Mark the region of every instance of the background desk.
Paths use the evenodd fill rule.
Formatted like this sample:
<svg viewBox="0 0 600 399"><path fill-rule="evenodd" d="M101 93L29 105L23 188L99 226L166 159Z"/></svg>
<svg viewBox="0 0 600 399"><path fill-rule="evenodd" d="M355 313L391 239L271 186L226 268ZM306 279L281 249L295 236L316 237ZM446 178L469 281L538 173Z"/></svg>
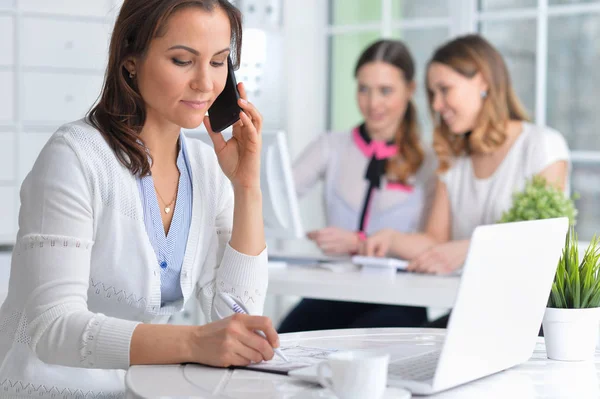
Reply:
<svg viewBox="0 0 600 399"><path fill-rule="evenodd" d="M363 273L360 268L351 271L335 272L309 265L301 266L292 265L285 267L270 267L268 293L276 295L291 295L318 299L341 300L385 304L448 308L452 307L455 301L460 280L460 276L440 276L401 272L390 275Z"/></svg>
<svg viewBox="0 0 600 399"><path fill-rule="evenodd" d="M218 369L194 365L174 366L135 366L130 368L126 377L129 398L164 397L192 397L206 399L252 399L256 398L299 399L333 398L325 389L284 376L250 371ZM543 338L539 338L534 354L528 362L511 369L430 397L436 399L459 399L501 398L505 399L560 398L595 399L599 397L600 354L596 354L596 360L587 362L555 362L547 359ZM363 329L359 330L338 330L285 334L279 335L283 345L297 344L305 346L346 349L373 348L402 343L438 346L443 342L445 330L427 329Z"/></svg>
<svg viewBox="0 0 600 399"><path fill-rule="evenodd" d="M446 313L454 305L460 280L460 276L438 276L401 272L392 274L366 273L357 267L339 273L309 264L297 265L289 262L287 266L276 266L279 262L271 262L269 269L268 299L265 305L265 315L270 316L278 326L280 321L297 302L299 298L306 298L413 306L422 306L428 308L429 319L434 319ZM269 243L269 253L272 258L279 258L320 259L325 257L313 241L301 240L276 240Z"/></svg>

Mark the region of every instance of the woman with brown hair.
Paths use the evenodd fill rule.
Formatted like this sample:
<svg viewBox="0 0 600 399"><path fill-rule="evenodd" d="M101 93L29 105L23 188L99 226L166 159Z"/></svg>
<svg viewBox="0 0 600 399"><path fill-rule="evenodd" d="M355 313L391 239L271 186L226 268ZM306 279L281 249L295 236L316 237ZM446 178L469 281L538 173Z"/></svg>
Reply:
<svg viewBox="0 0 600 399"><path fill-rule="evenodd" d="M480 35L467 35L453 40L437 49L427 67L427 87L431 110L435 118L434 147L439 159L439 180L425 234L407 234L390 229L381 231L369 238L361 250L368 255L385 256L389 254L411 260L408 270L429 273L447 273L458 269L464 262L473 230L479 225L497 223L503 212L511 208L513 192L523 189L527 180L538 174L567 193L569 189L569 151L565 140L557 131L529 123L525 112L513 90L507 68L499 52Z"/></svg>
<svg viewBox="0 0 600 399"><path fill-rule="evenodd" d="M307 234L327 254L347 255L358 252L360 242L371 234L385 227L408 233L421 231L423 218L427 213L427 205L435 184L435 160L431 151L426 151L421 143L415 106L411 100L415 89L414 74L414 62L408 49L402 42L394 40L379 40L364 50L355 67L355 75L357 82L357 102L364 121L349 132L323 134L310 144L294 164L294 175L297 194L302 197L319 180L324 180L327 227ZM281 325L279 332L355 327L401 327L418 326L426 320L425 308L304 299L286 318Z"/></svg>
<svg viewBox="0 0 600 399"><path fill-rule="evenodd" d="M0 310L0 380L3 386L2 397L99 397L124 397L124 372L130 365L196 362L217 366L241 365L271 359L279 339L268 318L235 314L221 295L245 304L251 314L261 314L267 288L267 263L259 178L262 116L247 99L244 87L240 83L240 121L233 126L233 138L226 142L220 133L212 131L206 112L225 86L229 55L238 65L242 35L240 12L226 0L125 0L115 25L104 87L99 101L86 118L61 127L47 143L21 188L20 226L13 255L8 297ZM210 323L202 326L164 325L172 314L181 311L194 292ZM181 128L195 128L204 123L212 139L215 150L182 134ZM260 337L254 330L265 331L267 339Z"/></svg>

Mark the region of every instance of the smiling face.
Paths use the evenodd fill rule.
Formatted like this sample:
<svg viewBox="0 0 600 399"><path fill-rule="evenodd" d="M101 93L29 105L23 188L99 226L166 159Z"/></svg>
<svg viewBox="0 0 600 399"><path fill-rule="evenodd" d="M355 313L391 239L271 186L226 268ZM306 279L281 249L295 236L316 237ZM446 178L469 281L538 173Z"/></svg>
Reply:
<svg viewBox="0 0 600 399"><path fill-rule="evenodd" d="M202 122L204 116L212 103L224 88L227 74L227 57L230 51L231 28L228 16L221 8L217 7L210 13L197 7L188 7L174 13L170 18L162 35L153 39L146 54L142 57L129 59L125 64L128 71L134 73L137 86L146 106L146 120L161 124L172 124L185 128L197 128Z"/></svg>
<svg viewBox="0 0 600 399"><path fill-rule="evenodd" d="M374 139L389 140L393 138L404 116L408 103L412 97L415 87L413 82L407 82L402 71L396 66L383 62L369 62L360 67L357 73L358 88L357 93L357 101L368 132Z"/></svg>
<svg viewBox="0 0 600 399"><path fill-rule="evenodd" d="M487 92L488 86L479 72L472 77L467 77L459 73L447 65L437 62L433 62L430 66L427 73L427 83L432 109L439 114L442 119L447 125L450 131L455 134L463 134L474 129L481 110L483 105L483 101L482 92Z"/></svg>

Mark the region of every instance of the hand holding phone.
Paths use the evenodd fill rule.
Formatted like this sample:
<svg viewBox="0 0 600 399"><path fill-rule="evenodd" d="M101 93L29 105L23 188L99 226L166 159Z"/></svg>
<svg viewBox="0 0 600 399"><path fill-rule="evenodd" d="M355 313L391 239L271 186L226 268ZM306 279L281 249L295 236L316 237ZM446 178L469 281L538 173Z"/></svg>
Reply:
<svg viewBox="0 0 600 399"><path fill-rule="evenodd" d="M241 110L238 104L238 101L240 97L238 90L232 62L230 56L227 56L227 62L228 70L227 75L226 84L222 92L215 100L208 111L210 123L213 131L216 132L221 132L238 121L240 118L239 114Z"/></svg>
<svg viewBox="0 0 600 399"><path fill-rule="evenodd" d="M254 105L248 101L244 84L240 83L234 86L236 90L234 97L239 96L235 105L231 102L223 108L219 106L210 106L209 115L204 117L204 122L213 145L221 169L234 186L247 188L252 187L260 188L260 166L262 117ZM220 132L233 123L232 135L227 141ZM235 84L235 80L231 77L230 84ZM231 112L221 112L228 108ZM229 71L232 75L232 67ZM235 109L235 119L233 114Z"/></svg>

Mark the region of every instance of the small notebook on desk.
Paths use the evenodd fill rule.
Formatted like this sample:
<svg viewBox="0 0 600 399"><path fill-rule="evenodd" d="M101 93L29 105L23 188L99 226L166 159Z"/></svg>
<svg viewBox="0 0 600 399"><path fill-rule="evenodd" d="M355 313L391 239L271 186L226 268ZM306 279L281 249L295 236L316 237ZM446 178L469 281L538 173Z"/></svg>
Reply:
<svg viewBox="0 0 600 399"><path fill-rule="evenodd" d="M330 256L322 254L305 254L283 253L275 253L273 254L269 254L269 261L281 262L285 262L289 264L299 264L297 265L306 264L331 263L347 263L351 261L351 256Z"/></svg>
<svg viewBox="0 0 600 399"><path fill-rule="evenodd" d="M276 262L284 262L293 265L316 264L323 263L350 262L351 257L347 255L345 256L333 256L325 254L318 246L315 242L307 239L300 239L296 240L286 240L282 243L273 242L269 249L269 261Z"/></svg>
<svg viewBox="0 0 600 399"><path fill-rule="evenodd" d="M366 267L383 268L393 269L400 270L405 270L409 263L409 261L401 259L393 258L374 257L366 256L359 256L357 255L352 257L352 263Z"/></svg>
<svg viewBox="0 0 600 399"><path fill-rule="evenodd" d="M395 274L396 271L403 271L413 273L406 270L410 262L407 260L395 258L369 257L365 256L352 256L352 264L360 265L366 268L375 270L380 269L392 270ZM439 274L437 275L448 276L460 276L462 273L462 266L451 272Z"/></svg>

